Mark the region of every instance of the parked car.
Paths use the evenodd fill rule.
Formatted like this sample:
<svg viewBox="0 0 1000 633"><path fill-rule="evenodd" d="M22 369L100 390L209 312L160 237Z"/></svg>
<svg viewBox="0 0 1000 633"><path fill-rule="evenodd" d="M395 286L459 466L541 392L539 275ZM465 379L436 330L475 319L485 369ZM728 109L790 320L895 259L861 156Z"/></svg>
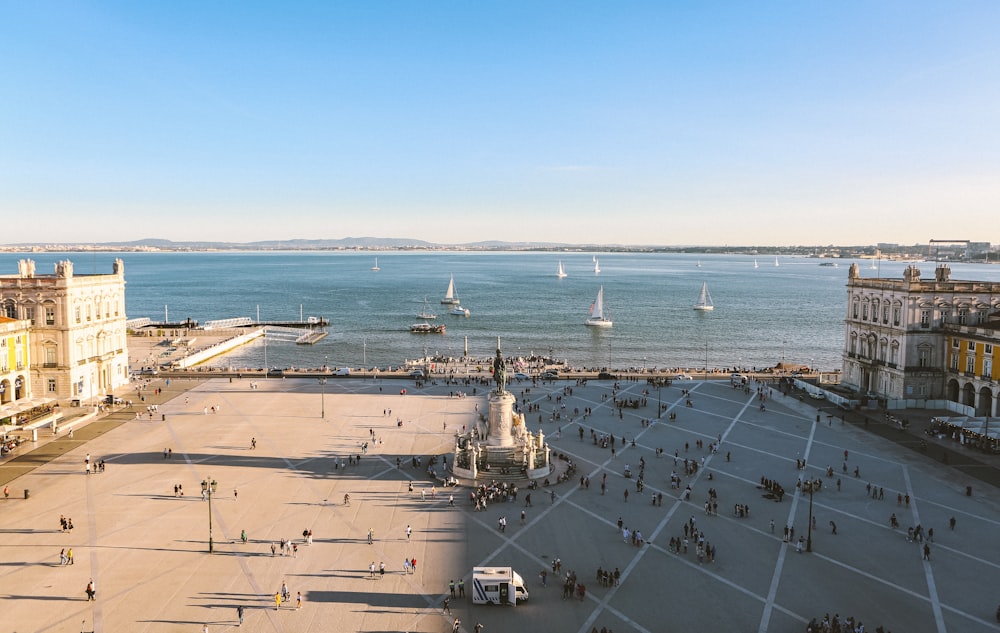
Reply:
<svg viewBox="0 0 1000 633"><path fill-rule="evenodd" d="M539 376L544 380L553 380L559 378L559 373L554 370L548 370L544 372Z"/></svg>
<svg viewBox="0 0 1000 633"><path fill-rule="evenodd" d="M266 377L283 377L284 373L283 369L273 368L266 372Z"/></svg>
<svg viewBox="0 0 1000 633"><path fill-rule="evenodd" d="M514 377L516 379L530 379L530 375L522 372L515 372Z"/></svg>
<svg viewBox="0 0 1000 633"><path fill-rule="evenodd" d="M412 378L423 378L424 376L424 372L425 371L417 369L419 370L413 370L409 372L409 376Z"/></svg>

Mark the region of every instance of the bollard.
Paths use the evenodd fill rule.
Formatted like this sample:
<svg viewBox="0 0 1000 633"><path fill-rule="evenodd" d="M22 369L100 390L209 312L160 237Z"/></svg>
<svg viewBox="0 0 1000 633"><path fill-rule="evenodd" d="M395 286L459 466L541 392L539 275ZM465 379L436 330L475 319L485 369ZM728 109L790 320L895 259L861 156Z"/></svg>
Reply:
<svg viewBox="0 0 1000 633"><path fill-rule="evenodd" d="M161 414L161 421L165 421L166 420L166 416L165 414Z"/></svg>
<svg viewBox="0 0 1000 633"><path fill-rule="evenodd" d="M24 489L24 499L28 499L30 495L30 490L28 489Z"/></svg>
<svg viewBox="0 0 1000 633"><path fill-rule="evenodd" d="M966 489L966 496L972 497L972 488L971 486L967 486Z"/></svg>

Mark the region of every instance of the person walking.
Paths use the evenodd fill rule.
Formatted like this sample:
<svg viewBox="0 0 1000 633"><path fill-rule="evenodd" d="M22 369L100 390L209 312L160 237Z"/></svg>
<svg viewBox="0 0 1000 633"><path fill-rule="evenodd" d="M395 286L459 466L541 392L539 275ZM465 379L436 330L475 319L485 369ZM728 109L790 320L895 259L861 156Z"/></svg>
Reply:
<svg viewBox="0 0 1000 633"><path fill-rule="evenodd" d="M474 626L474 633L481 633L484 628L484 624L476 622L478 623Z"/></svg>
<svg viewBox="0 0 1000 633"><path fill-rule="evenodd" d="M96 588L93 579L90 579L86 587L86 593L88 597L88 601L96 601Z"/></svg>
<svg viewBox="0 0 1000 633"><path fill-rule="evenodd" d="M930 552L931 554L930 548L928 543L924 543L923 550L923 560L931 561L930 560Z"/></svg>
<svg viewBox="0 0 1000 633"><path fill-rule="evenodd" d="M67 552L67 564L72 565L74 564L74 555L72 547L70 547Z"/></svg>
<svg viewBox="0 0 1000 633"><path fill-rule="evenodd" d="M465 586L464 579L460 578L458 582L458 591L459 597L465 597Z"/></svg>
<svg viewBox="0 0 1000 633"><path fill-rule="evenodd" d="M302 605L302 599L301 592L299 591L297 592L296 603L296 609L301 609Z"/></svg>
<svg viewBox="0 0 1000 633"><path fill-rule="evenodd" d="M449 585L450 597L452 598L456 598L456 585L454 580L453 579L449 581Z"/></svg>
<svg viewBox="0 0 1000 633"><path fill-rule="evenodd" d="M244 605L238 605L236 609L237 609L238 626L241 626L244 620Z"/></svg>
<svg viewBox="0 0 1000 633"><path fill-rule="evenodd" d="M275 608L277 610L279 610L281 605L282 597L280 592L276 592L274 596Z"/></svg>
<svg viewBox="0 0 1000 633"><path fill-rule="evenodd" d="M460 619L456 618L454 621L453 626L453 633L459 633L461 625L461 623Z"/></svg>
<svg viewBox="0 0 1000 633"><path fill-rule="evenodd" d="M410 542L411 538L411 535L412 531L410 525L407 525L405 530L406 538L407 542Z"/></svg>
<svg viewBox="0 0 1000 633"><path fill-rule="evenodd" d="M450 598L446 597L443 602L443 608L446 614L451 614L450 607Z"/></svg>

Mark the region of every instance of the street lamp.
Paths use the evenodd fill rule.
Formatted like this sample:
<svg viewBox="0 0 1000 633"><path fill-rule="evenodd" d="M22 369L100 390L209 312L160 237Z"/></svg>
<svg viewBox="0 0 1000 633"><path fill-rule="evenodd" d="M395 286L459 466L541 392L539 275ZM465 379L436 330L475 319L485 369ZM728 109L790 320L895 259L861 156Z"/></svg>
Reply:
<svg viewBox="0 0 1000 633"><path fill-rule="evenodd" d="M366 341L366 337L363 337L363 372L364 372L363 376L367 376L367 370L366 349L367 346Z"/></svg>
<svg viewBox="0 0 1000 633"><path fill-rule="evenodd" d="M321 419L325 419L325 386L327 382L327 377L322 377L317 380L321 386Z"/></svg>
<svg viewBox="0 0 1000 633"><path fill-rule="evenodd" d="M213 479L209 478L202 481L201 484L202 491L208 501L209 521L209 553L213 553L214 551L213 529L212 522L212 505L211 503L213 494L217 491L217 481Z"/></svg>

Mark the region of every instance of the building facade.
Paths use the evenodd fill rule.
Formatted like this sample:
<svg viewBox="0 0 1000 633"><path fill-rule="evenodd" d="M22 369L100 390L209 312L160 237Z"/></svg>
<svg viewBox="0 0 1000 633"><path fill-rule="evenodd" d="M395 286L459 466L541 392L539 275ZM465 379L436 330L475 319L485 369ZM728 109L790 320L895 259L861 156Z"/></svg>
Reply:
<svg viewBox="0 0 1000 633"><path fill-rule="evenodd" d="M76 275L71 261L56 262L54 274L36 274L33 260L20 260L17 276L0 276L0 314L8 318L26 321L30 329L30 381L34 388L36 397L92 401L129 381L126 329L124 263L116 258L111 274Z"/></svg>
<svg viewBox="0 0 1000 633"><path fill-rule="evenodd" d="M30 362L29 324L25 321L0 316L0 418L7 417L3 415L5 410L12 410L20 403L30 399L32 394L29 370Z"/></svg>
<svg viewBox="0 0 1000 633"><path fill-rule="evenodd" d="M843 384L865 397L881 400L949 400L978 408L994 407L997 391L994 355L996 332L995 323L1000 316L1000 283L951 280L949 266L938 265L933 280L922 280L919 269L911 265L906 268L901 279L861 278L858 266L853 263L849 271L844 353ZM974 342L972 372L967 372L970 341Z"/></svg>

